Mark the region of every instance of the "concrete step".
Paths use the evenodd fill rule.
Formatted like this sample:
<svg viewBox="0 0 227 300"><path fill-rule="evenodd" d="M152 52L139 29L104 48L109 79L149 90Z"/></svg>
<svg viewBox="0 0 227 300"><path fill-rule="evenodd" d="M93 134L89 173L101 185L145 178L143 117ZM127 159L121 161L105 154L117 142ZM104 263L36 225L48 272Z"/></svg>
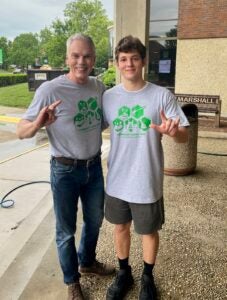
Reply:
<svg viewBox="0 0 227 300"><path fill-rule="evenodd" d="M20 295L19 300L61 300L67 298L67 290L65 285L63 282L63 277L61 269L59 264L56 246L55 240L51 240L49 246L36 269L28 280L26 285ZM79 205L77 217L77 229L75 239L76 245L78 248L80 239L83 221L81 206Z"/></svg>
<svg viewBox="0 0 227 300"><path fill-rule="evenodd" d="M53 272L53 268L58 274L58 279L61 284L61 288L57 291L61 293L56 298L56 294L53 294L53 287L51 291L50 299L62 299L64 292L64 286L56 252L56 248L54 239L55 231L54 225L55 221L52 206L52 197L50 189L45 196L41 199L29 215L23 221L20 225L0 249L0 254L2 258L0 261L0 298L5 300L32 299L36 300L43 298L39 295L32 295L33 285L37 285L37 276L45 276L42 269L45 268L45 261L49 262L52 255L53 267L49 272ZM78 246L82 225L82 216L81 209L79 209L77 226L76 243ZM110 144L108 140L104 140L102 148L102 159L105 160L107 158ZM47 283L45 295L48 294L49 285ZM54 285L56 282L54 279Z"/></svg>
<svg viewBox="0 0 227 300"><path fill-rule="evenodd" d="M41 262L31 277L18 299L21 300L60 300L67 299L67 288L63 282L63 278L59 263L58 261L57 252L55 241L53 241L43 257Z"/></svg>
<svg viewBox="0 0 227 300"><path fill-rule="evenodd" d="M13 298L8 298L2 297L2 292L7 291L4 281L7 277L7 273L12 269L12 265L17 262L18 258L27 246L33 235L38 232L40 227L52 209L52 196L50 191L48 191L45 196L41 199L28 216L23 221L13 233L10 237L0 249L0 257L2 258L0 261L0 286L4 286L4 291L0 288L0 299L15 299ZM49 235L49 231L53 237L54 231L51 227L44 235L44 237ZM12 277L14 281L15 274L13 270L11 280L9 276L9 282L12 286ZM41 241L42 244L42 238Z"/></svg>
<svg viewBox="0 0 227 300"><path fill-rule="evenodd" d="M9 242L4 250L3 258L4 266L2 263L0 282L1 289L0 290L0 299L9 300L14 300L19 299L19 297L28 283L31 277L37 268L50 245L53 242L55 229L53 212L52 207L48 202L50 198L49 195L43 199L25 222L23 227L14 239ZM45 206L45 200L48 204Z"/></svg>

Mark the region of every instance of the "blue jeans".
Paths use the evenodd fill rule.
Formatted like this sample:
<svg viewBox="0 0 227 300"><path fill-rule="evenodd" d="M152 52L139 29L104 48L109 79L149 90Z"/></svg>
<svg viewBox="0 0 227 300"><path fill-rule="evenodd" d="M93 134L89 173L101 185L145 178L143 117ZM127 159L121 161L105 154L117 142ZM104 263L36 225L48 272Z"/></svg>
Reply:
<svg viewBox="0 0 227 300"><path fill-rule="evenodd" d="M78 269L78 263L82 266L89 266L94 262L96 255L96 247L100 228L103 220L104 212L104 183L101 163L101 159L87 166L74 166L64 165L53 159L51 161L51 186L53 195L55 216L56 216L56 240L60 264L63 272L65 284L72 283L78 280L80 276ZM78 251L76 250L75 241L76 224L77 220L78 200L80 196L83 214L83 224L80 243Z"/></svg>

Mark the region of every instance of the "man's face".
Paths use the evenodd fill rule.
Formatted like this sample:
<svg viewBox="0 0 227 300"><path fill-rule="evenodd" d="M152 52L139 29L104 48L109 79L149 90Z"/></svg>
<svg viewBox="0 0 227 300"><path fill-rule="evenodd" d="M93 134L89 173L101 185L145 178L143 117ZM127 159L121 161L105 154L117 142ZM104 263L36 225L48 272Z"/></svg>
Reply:
<svg viewBox="0 0 227 300"><path fill-rule="evenodd" d="M77 83L82 84L86 83L89 75L92 70L93 67L95 62L95 55L92 49L86 41L78 39L73 41L68 50L66 62L70 69L70 71L68 75L71 80Z"/></svg>
<svg viewBox="0 0 227 300"><path fill-rule="evenodd" d="M142 70L145 64L145 59L143 60L137 51L127 53L121 52L120 51L117 63L117 65L121 74L125 80L132 81L136 81L141 79L142 77Z"/></svg>

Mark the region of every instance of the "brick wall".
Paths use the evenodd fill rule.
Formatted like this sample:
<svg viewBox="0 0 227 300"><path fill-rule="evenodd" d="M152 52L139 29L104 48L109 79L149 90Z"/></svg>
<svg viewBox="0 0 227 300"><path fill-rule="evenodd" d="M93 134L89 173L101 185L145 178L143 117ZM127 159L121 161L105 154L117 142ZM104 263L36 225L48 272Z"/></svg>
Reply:
<svg viewBox="0 0 227 300"><path fill-rule="evenodd" d="M227 0L179 0L179 10L178 33L178 39L186 39L209 38L220 38L227 37Z"/></svg>

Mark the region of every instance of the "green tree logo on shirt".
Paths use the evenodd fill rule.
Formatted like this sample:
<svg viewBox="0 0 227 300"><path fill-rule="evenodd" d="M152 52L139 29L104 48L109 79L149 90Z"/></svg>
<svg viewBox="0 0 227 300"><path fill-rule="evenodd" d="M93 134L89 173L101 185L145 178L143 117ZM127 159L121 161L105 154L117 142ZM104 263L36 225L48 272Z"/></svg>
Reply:
<svg viewBox="0 0 227 300"><path fill-rule="evenodd" d="M99 107L97 102L97 98L92 98L92 97L87 100L80 100L78 104L78 107L79 113L76 114L74 118L74 122L77 127L82 129L86 129L93 128L94 125L100 124L100 123L102 116L102 111Z"/></svg>
<svg viewBox="0 0 227 300"><path fill-rule="evenodd" d="M137 105L131 108L130 108L126 106L121 107L118 111L118 115L116 119L114 119L113 123L114 129L119 135L136 136L145 134L148 129L150 128L151 121L152 120L144 116L144 108L139 105Z"/></svg>

